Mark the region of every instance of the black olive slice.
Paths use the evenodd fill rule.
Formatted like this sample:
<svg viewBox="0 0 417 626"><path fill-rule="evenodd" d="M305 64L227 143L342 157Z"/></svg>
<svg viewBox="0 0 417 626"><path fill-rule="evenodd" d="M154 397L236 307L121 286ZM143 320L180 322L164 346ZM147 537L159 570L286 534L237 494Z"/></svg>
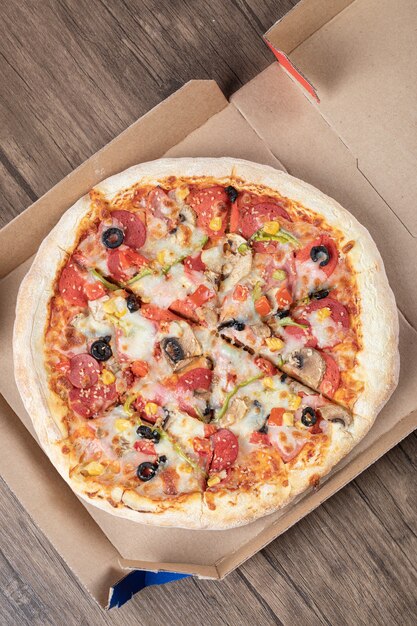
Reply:
<svg viewBox="0 0 417 626"><path fill-rule="evenodd" d="M284 373L283 373L280 378L280 380L283 384L284 383L287 381L288 377L288 375Z"/></svg>
<svg viewBox="0 0 417 626"><path fill-rule="evenodd" d="M262 426L258 431L260 433L267 434L268 430L267 419Z"/></svg>
<svg viewBox="0 0 417 626"><path fill-rule="evenodd" d="M143 462L138 466L137 471L137 476L141 481L146 482L152 479L156 474L158 467L158 463L147 462Z"/></svg>
<svg viewBox="0 0 417 626"><path fill-rule="evenodd" d="M158 463L161 464L163 464L167 462L167 459L166 455L161 455L158 459Z"/></svg>
<svg viewBox="0 0 417 626"><path fill-rule="evenodd" d="M229 186L225 188L225 192L226 192L229 198L230 202L235 202L238 196L238 192L233 186Z"/></svg>
<svg viewBox="0 0 417 626"><path fill-rule="evenodd" d="M90 353L96 360L101 361L106 361L112 357L112 350L108 342L106 338L97 340L93 342L90 348Z"/></svg>
<svg viewBox="0 0 417 626"><path fill-rule="evenodd" d="M330 291L326 289L322 290L321 290L309 294L309 298L312 299L319 300L325 298L329 295Z"/></svg>
<svg viewBox="0 0 417 626"><path fill-rule="evenodd" d="M315 262L320 261L318 266L322 267L326 266L330 260L330 254L327 247L323 245L318 246L313 246L310 251L310 256L314 263Z"/></svg>
<svg viewBox="0 0 417 626"><path fill-rule="evenodd" d="M315 412L313 408L311 407L305 407L302 411L301 422L305 425L303 426L309 427L313 426L317 421L317 417Z"/></svg>
<svg viewBox="0 0 417 626"><path fill-rule="evenodd" d="M281 309L276 312L275 315L277 317L280 319L290 316L290 310L285 310Z"/></svg>
<svg viewBox="0 0 417 626"><path fill-rule="evenodd" d="M161 342L164 351L168 357L173 363L177 363L185 358L184 351L178 339L174 337L168 337Z"/></svg>
<svg viewBox="0 0 417 626"><path fill-rule="evenodd" d="M111 227L103 232L102 237L102 241L105 247L112 249L119 247L123 243L124 239L124 232L119 228L115 227Z"/></svg>
<svg viewBox="0 0 417 626"><path fill-rule="evenodd" d="M220 331L225 328L233 328L233 327L238 331L243 331L246 327L245 323L240 321L233 318L233 319L225 321L218 326L218 330Z"/></svg>
<svg viewBox="0 0 417 626"><path fill-rule="evenodd" d="M139 310L140 306L139 302L137 298L134 294L130 294L127 299L126 303L128 310L132 313Z"/></svg>
<svg viewBox="0 0 417 626"><path fill-rule="evenodd" d="M160 433L156 430L154 430L148 426L144 425L140 425L137 429L136 431L139 436L145 439L147 439L152 441L157 444L160 440Z"/></svg>

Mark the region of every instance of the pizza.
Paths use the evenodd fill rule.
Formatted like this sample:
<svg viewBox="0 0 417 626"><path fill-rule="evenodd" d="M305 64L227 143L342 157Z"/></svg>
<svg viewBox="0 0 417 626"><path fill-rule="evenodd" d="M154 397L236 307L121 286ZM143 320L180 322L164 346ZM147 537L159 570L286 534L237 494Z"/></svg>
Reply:
<svg viewBox="0 0 417 626"><path fill-rule="evenodd" d="M41 445L75 493L105 511L142 523L200 529L227 528L244 524L289 504L297 495L314 486L362 439L396 386L398 378L398 317L380 255L368 231L337 203L309 185L273 168L234 159L163 159L135 166L98 184L66 212L42 244L30 270L21 285L17 302L14 341L15 372L17 384Z"/></svg>

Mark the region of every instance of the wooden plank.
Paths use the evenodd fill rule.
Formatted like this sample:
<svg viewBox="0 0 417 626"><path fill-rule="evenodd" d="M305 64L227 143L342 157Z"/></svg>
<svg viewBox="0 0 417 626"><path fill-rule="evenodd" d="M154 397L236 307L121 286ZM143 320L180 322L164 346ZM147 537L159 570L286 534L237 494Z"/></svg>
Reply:
<svg viewBox="0 0 417 626"><path fill-rule="evenodd" d="M54 0L11 0L0 5L0 70L3 77L0 116L0 183L2 191L1 225L8 221L126 127L190 78L214 78L228 95L268 65L272 59L260 36L296 2L292 0L232 0L226 5L220 0ZM325 504L221 582L188 579L145 590L117 612L105 614L86 593L4 483L0 483L0 624L113 624L117 625L202 624L218 625L319 624L414 624L416 613L417 496L416 471L417 436L413 434Z"/></svg>

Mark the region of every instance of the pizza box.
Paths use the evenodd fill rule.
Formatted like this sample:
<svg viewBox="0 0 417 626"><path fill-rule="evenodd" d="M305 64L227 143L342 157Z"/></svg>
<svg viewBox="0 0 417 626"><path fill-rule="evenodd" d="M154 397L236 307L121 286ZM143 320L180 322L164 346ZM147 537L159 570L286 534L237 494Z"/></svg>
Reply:
<svg viewBox="0 0 417 626"><path fill-rule="evenodd" d="M413 202L417 194L417 136L410 129L415 128L416 84L409 69L417 66L414 32L417 10L414 0L403 0L400 6L387 0L303 0L265 34L266 41L278 60L233 95L229 103L213 81L192 81L146 114L62 181L0 231L0 270L2 299L0 303L0 432L0 474L69 566L102 607L123 604L136 590L186 575L220 579L327 499L417 427L417 282L415 278L417 251L417 213ZM65 210L97 182L136 163L164 156L223 156L240 157L284 169L322 189L353 213L370 231L382 254L399 309L401 366L400 385L366 437L329 475L318 490L307 492L287 508L240 528L223 531L193 531L147 527L111 516L77 499L36 443L30 420L24 409L13 378L11 338L17 289L40 243Z"/></svg>

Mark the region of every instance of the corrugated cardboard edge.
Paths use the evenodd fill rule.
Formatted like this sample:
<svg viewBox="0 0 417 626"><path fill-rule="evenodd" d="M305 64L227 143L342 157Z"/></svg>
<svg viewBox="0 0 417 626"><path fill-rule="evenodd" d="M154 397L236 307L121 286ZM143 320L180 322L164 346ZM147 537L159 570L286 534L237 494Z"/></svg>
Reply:
<svg viewBox="0 0 417 626"><path fill-rule="evenodd" d="M277 60L290 77L302 87L316 102L320 102L319 95L314 85L291 60L288 55L300 44L351 4L355 0L334 0L330 2L326 0L303 0L293 7L286 15L275 23L264 35L264 40L273 53Z"/></svg>

